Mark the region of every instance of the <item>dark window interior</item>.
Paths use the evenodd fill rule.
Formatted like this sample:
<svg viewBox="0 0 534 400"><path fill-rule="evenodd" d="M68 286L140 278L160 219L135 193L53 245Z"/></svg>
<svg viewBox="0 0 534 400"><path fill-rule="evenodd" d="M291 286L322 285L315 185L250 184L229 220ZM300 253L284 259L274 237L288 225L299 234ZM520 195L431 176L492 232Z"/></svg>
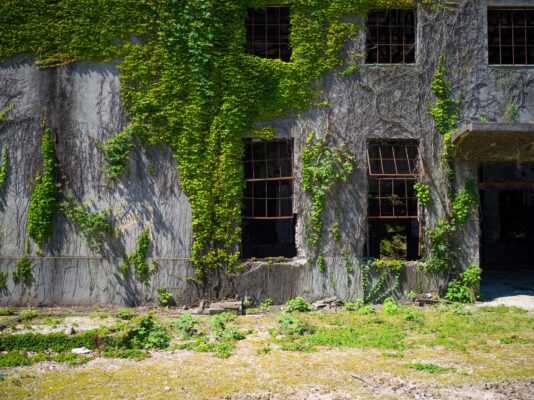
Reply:
<svg viewBox="0 0 534 400"><path fill-rule="evenodd" d="M376 9L369 11L367 21L367 52L366 63L377 64L415 63L416 14L414 10L406 9Z"/></svg>
<svg viewBox="0 0 534 400"><path fill-rule="evenodd" d="M290 61L291 55L291 50L289 44L290 23L289 14L289 7L275 6L261 8L249 8L246 24L247 36L247 52L264 58L275 59L279 59L283 61Z"/></svg>
<svg viewBox="0 0 534 400"><path fill-rule="evenodd" d="M416 178L422 174L421 165L417 142L411 141L379 141L369 143L368 150L369 179L368 188L368 224L369 228L368 243L368 256L377 258L415 260L421 257L420 233L421 228L418 216L418 207L414 189Z"/></svg>
<svg viewBox="0 0 534 400"><path fill-rule="evenodd" d="M534 8L529 9L488 9L488 44L489 64L519 65L534 64Z"/></svg>
<svg viewBox="0 0 534 400"><path fill-rule="evenodd" d="M292 208L293 194L293 169L291 140L257 141L245 141L245 157L243 162L245 173L245 182L243 222L242 254L244 258L256 257L258 258L279 256L292 257L296 256L294 217Z"/></svg>

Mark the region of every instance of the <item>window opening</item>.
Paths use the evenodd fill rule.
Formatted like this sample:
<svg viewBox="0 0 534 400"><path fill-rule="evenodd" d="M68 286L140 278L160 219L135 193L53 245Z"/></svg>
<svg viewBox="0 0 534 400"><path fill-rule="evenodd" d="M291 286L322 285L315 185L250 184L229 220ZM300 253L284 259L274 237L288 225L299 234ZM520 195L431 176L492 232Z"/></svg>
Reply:
<svg viewBox="0 0 534 400"><path fill-rule="evenodd" d="M247 38L246 44L248 53L264 58L277 59L288 62L291 57L291 50L289 44L290 25L289 12L289 7L275 6L261 8L248 8L248 17L246 22Z"/></svg>
<svg viewBox="0 0 534 400"><path fill-rule="evenodd" d="M292 206L293 200L293 169L292 146L291 141L283 139L266 142L247 140L245 144L245 156L244 160L245 184L244 200L242 253L244 258L257 257L271 257L275 256L292 257L296 256L296 250L294 238L294 218Z"/></svg>
<svg viewBox="0 0 534 400"><path fill-rule="evenodd" d="M367 250L369 256L377 258L414 260L421 257L421 225L419 219L417 199L414 188L418 176L423 174L422 164L420 158L417 142L409 141L379 141L368 143L368 163L369 171L368 194L368 224L369 230Z"/></svg>
<svg viewBox="0 0 534 400"><path fill-rule="evenodd" d="M534 8L529 9L488 9L488 48L489 64L520 65L534 64Z"/></svg>
<svg viewBox="0 0 534 400"><path fill-rule="evenodd" d="M369 11L367 21L367 53L366 62L373 64L415 63L416 14L415 10L407 9L374 9Z"/></svg>

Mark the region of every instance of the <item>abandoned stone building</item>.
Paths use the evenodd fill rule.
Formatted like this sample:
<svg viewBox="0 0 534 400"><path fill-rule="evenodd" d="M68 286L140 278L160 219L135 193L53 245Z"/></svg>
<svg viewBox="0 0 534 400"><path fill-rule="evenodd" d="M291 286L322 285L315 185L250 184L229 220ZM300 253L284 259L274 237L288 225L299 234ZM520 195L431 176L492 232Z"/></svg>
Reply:
<svg viewBox="0 0 534 400"><path fill-rule="evenodd" d="M245 265L240 273L213 275L217 295L280 302L299 295L312 299L336 296L346 300L364 297L363 268L368 257L401 260L403 266L394 295L444 289L450 274L427 274L422 267L429 258L430 230L450 214L451 201L470 181L476 184L478 205L454 236L459 268L480 264L484 279L490 271L532 274L534 229L534 2L530 0L460 0L433 11L420 7L396 9L371 8L366 15L348 17L363 26L344 46L345 66L336 67L319 79L318 105L305 110L288 112L285 117L259 123L274 128L273 140L244 139L244 172L240 254ZM196 275L191 261L193 217L188 196L181 188L177 161L168 145L134 145L122 174L113 182L106 175L106 161L99 145L123 130L129 121L121 102L119 77L120 59L108 63L83 61L41 69L29 56L15 55L0 63L0 141L9 160L0 206L0 269L7 279L0 303L63 304L139 304L153 299L157 288L165 288L182 304L196 303L203 294L189 277ZM42 118L52 134L59 166L58 181L92 211L108 210L115 234L99 248L92 246L80 228L59 210L54 215L51 237L41 251L28 239L28 210L36 175L41 168ZM311 250L307 239L312 200L304 187L303 158L311 133L325 141L352 163L344 179L329 186L321 217L320 251ZM249 8L243 22L247 41L243 51L251 56L292 62L292 5ZM451 87L450 98L458 102L456 128L450 132L450 161L443 162L444 141L429 110L438 101L432 87L441 55ZM147 231L150 240L145 261L152 270L146 283L123 277L120 265L135 250L141 233ZM33 267L30 285L13 283L17 263L25 254ZM418 183L424 184L430 196L425 206L415 191Z"/></svg>

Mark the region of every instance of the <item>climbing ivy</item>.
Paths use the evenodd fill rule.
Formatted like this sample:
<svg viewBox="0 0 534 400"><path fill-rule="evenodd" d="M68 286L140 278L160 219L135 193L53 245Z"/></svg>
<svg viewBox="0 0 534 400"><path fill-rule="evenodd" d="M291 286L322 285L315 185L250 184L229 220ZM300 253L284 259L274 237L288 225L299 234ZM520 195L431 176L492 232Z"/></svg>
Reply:
<svg viewBox="0 0 534 400"><path fill-rule="evenodd" d="M418 182L414 184L414 188L415 194L418 200L418 203L423 207L427 207L430 202L430 190L428 185L424 183L420 182Z"/></svg>
<svg viewBox="0 0 534 400"><path fill-rule="evenodd" d="M130 268L133 266L135 278L141 282L148 284L148 279L154 270L150 268L146 259L147 257L147 253L150 243L149 230L147 227L138 237L135 251L130 254L124 261L120 268L124 277L127 278Z"/></svg>
<svg viewBox="0 0 534 400"><path fill-rule="evenodd" d="M108 140L104 144L99 144L99 148L104 152L107 167L105 171L108 178L113 179L117 178L124 169L125 168L129 153L134 146L134 138L130 129L126 129Z"/></svg>
<svg viewBox="0 0 534 400"><path fill-rule="evenodd" d="M309 247L315 246L319 247L323 232L324 222L322 216L325 206L327 195L334 185L340 182L346 181L348 175L353 171L354 159L345 149L343 145L336 147L327 145L326 138L316 138L315 134L311 133L306 141L306 145L302 153L302 183L304 190L311 196L311 208L307 217L306 226L306 240ZM324 256L321 250L317 260L320 270L324 272L326 264L324 260ZM331 228L334 239L339 238L339 224L335 223Z"/></svg>
<svg viewBox="0 0 534 400"><path fill-rule="evenodd" d="M451 162L451 153L453 149L452 140L452 131L456 126L458 119L458 112L461 99L459 95L457 99L452 98L452 84L447 78L447 67L445 61L445 56L442 52L439 59L437 68L432 83L432 90L437 99L436 105L430 105L430 114L434 120L436 130L443 136L444 148L442 158L445 163Z"/></svg>
<svg viewBox="0 0 534 400"><path fill-rule="evenodd" d="M405 267L404 261L400 260L391 260L370 258L363 263L361 267L361 275L363 294L363 303L370 304L378 303L391 296L400 287L400 279L401 273ZM371 286L372 274L378 274L378 277L375 281L373 286ZM393 284L388 287L387 284L393 281Z"/></svg>
<svg viewBox="0 0 534 400"><path fill-rule="evenodd" d="M58 205L58 186L56 182L56 170L58 165L56 160L55 153L50 130L45 128L42 138L41 148L42 158L42 171L36 175L36 185L30 200L28 212L28 235L40 246L51 237L52 229L52 221Z"/></svg>
<svg viewBox="0 0 534 400"><path fill-rule="evenodd" d="M29 259L26 253L21 258L17 260L12 276L13 284L18 285L31 286L33 279L33 273L34 263L29 260Z"/></svg>
<svg viewBox="0 0 534 400"><path fill-rule="evenodd" d="M221 267L234 270L239 258L241 202L243 191L243 172L241 163L244 137L269 137L270 130L257 130L257 123L286 115L289 110L305 110L319 94L317 79L327 71L344 64L341 54L346 41L354 36L361 25L357 19L344 18L350 15L365 15L369 7L393 7L414 6L411 0L287 0L283 3L290 7L292 59L290 63L248 55L244 53L246 8L279 3L269 0L5 0L0 5L0 59L22 52L36 54L38 64L49 66L85 59L106 61L119 56L123 57L119 66L122 98L130 119L127 130L146 144L164 143L171 147L177 160L181 187L188 196L193 216L192 260L199 282L206 283L209 269ZM130 142L126 133L109 145L105 156L110 162L109 175L113 177L122 170ZM441 6L443 0L423 0L422 4L428 7Z"/></svg>
<svg viewBox="0 0 534 400"><path fill-rule="evenodd" d="M0 189L1 191L4 187L6 182L8 169L9 165L9 159L6 147L4 145L3 147L2 156L0 168Z"/></svg>
<svg viewBox="0 0 534 400"><path fill-rule="evenodd" d="M456 196L451 203L451 209L450 216L446 219L439 220L435 227L428 232L429 240L429 258L425 267L428 272L449 271L454 270L457 266L457 258L459 250L456 240L458 233L462 232L470 215L477 210L478 204L477 188L475 182L469 181L460 191Z"/></svg>
<svg viewBox="0 0 534 400"><path fill-rule="evenodd" d="M80 204L70 195L59 205L62 211L68 219L80 229L87 241L90 247L95 248L100 248L102 245L105 238L113 235L114 231L110 218L110 210L100 211L89 211L86 206Z"/></svg>

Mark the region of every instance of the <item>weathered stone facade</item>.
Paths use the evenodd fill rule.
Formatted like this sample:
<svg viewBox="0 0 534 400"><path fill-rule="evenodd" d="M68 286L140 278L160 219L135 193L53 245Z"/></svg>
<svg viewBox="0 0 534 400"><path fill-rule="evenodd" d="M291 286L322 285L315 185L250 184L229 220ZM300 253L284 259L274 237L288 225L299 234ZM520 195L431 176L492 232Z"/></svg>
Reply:
<svg viewBox="0 0 534 400"><path fill-rule="evenodd" d="M360 270L358 265L364 253L367 224L367 141L372 138L418 139L425 172L424 180L430 187L432 198L425 223L431 226L444 215L447 203L447 179L441 168L442 137L435 131L427 106L435 101L430 86L440 53L445 53L454 93L462 96L459 125L477 122L483 117L493 122L501 122L510 101L519 104L519 122L534 121L534 69L525 66L503 67L487 65L487 5L527 5L531 2L463 0L450 11L418 11L416 63L412 65L361 65L347 77L334 70L322 79L323 92L320 99L329 105L312 109L300 115L271 122L280 137L293 137L295 167L294 212L298 214L296 241L298 250L296 259L280 263L254 262L238 277L222 277L217 291L223 296L246 295L258 300L269 297L278 303L300 294L312 299L336 295L353 299L361 296ZM28 59L17 57L0 66L0 109L16 101L11 121L0 129L0 141L6 145L11 161L5 190L1 198L0 227L0 271L11 272L24 249L28 205L36 171L40 163L40 121L44 115L55 137L62 178L79 199L95 209L110 209L120 234L108 242L102 254L89 249L80 233L59 212L56 217L53 236L43 257L35 257L34 285L24 291L8 280L10 294L0 298L0 303L65 304L97 303L140 304L154 297L155 289L161 286L172 292L179 303L194 303L199 297L198 289L186 280L194 271L189 263L191 236L191 214L187 198L180 188L176 164L169 149L164 147L138 148L132 153L126 173L113 185L105 176L103 155L96 145L122 129L127 124L120 105L116 64L81 63L57 68L39 69ZM337 145L344 142L358 162L348 181L331 192L324 217L327 225L339 221L342 239L339 243L325 235L326 272L307 264L304 233L304 215L308 200L302 189L300 156L309 133L330 130ZM124 254L133 251L137 235L147 226L151 227L150 258L157 260L159 267L147 286L123 279L118 268ZM479 262L479 223L471 217L461 239L465 264ZM409 265L402 279L401 293L423 283L427 289L444 286L439 278L428 281L415 265ZM479 161L462 159L455 163L458 186L470 179L477 179ZM363 31L347 48L347 57L365 53L365 35ZM353 264L354 272L347 272L347 258Z"/></svg>

